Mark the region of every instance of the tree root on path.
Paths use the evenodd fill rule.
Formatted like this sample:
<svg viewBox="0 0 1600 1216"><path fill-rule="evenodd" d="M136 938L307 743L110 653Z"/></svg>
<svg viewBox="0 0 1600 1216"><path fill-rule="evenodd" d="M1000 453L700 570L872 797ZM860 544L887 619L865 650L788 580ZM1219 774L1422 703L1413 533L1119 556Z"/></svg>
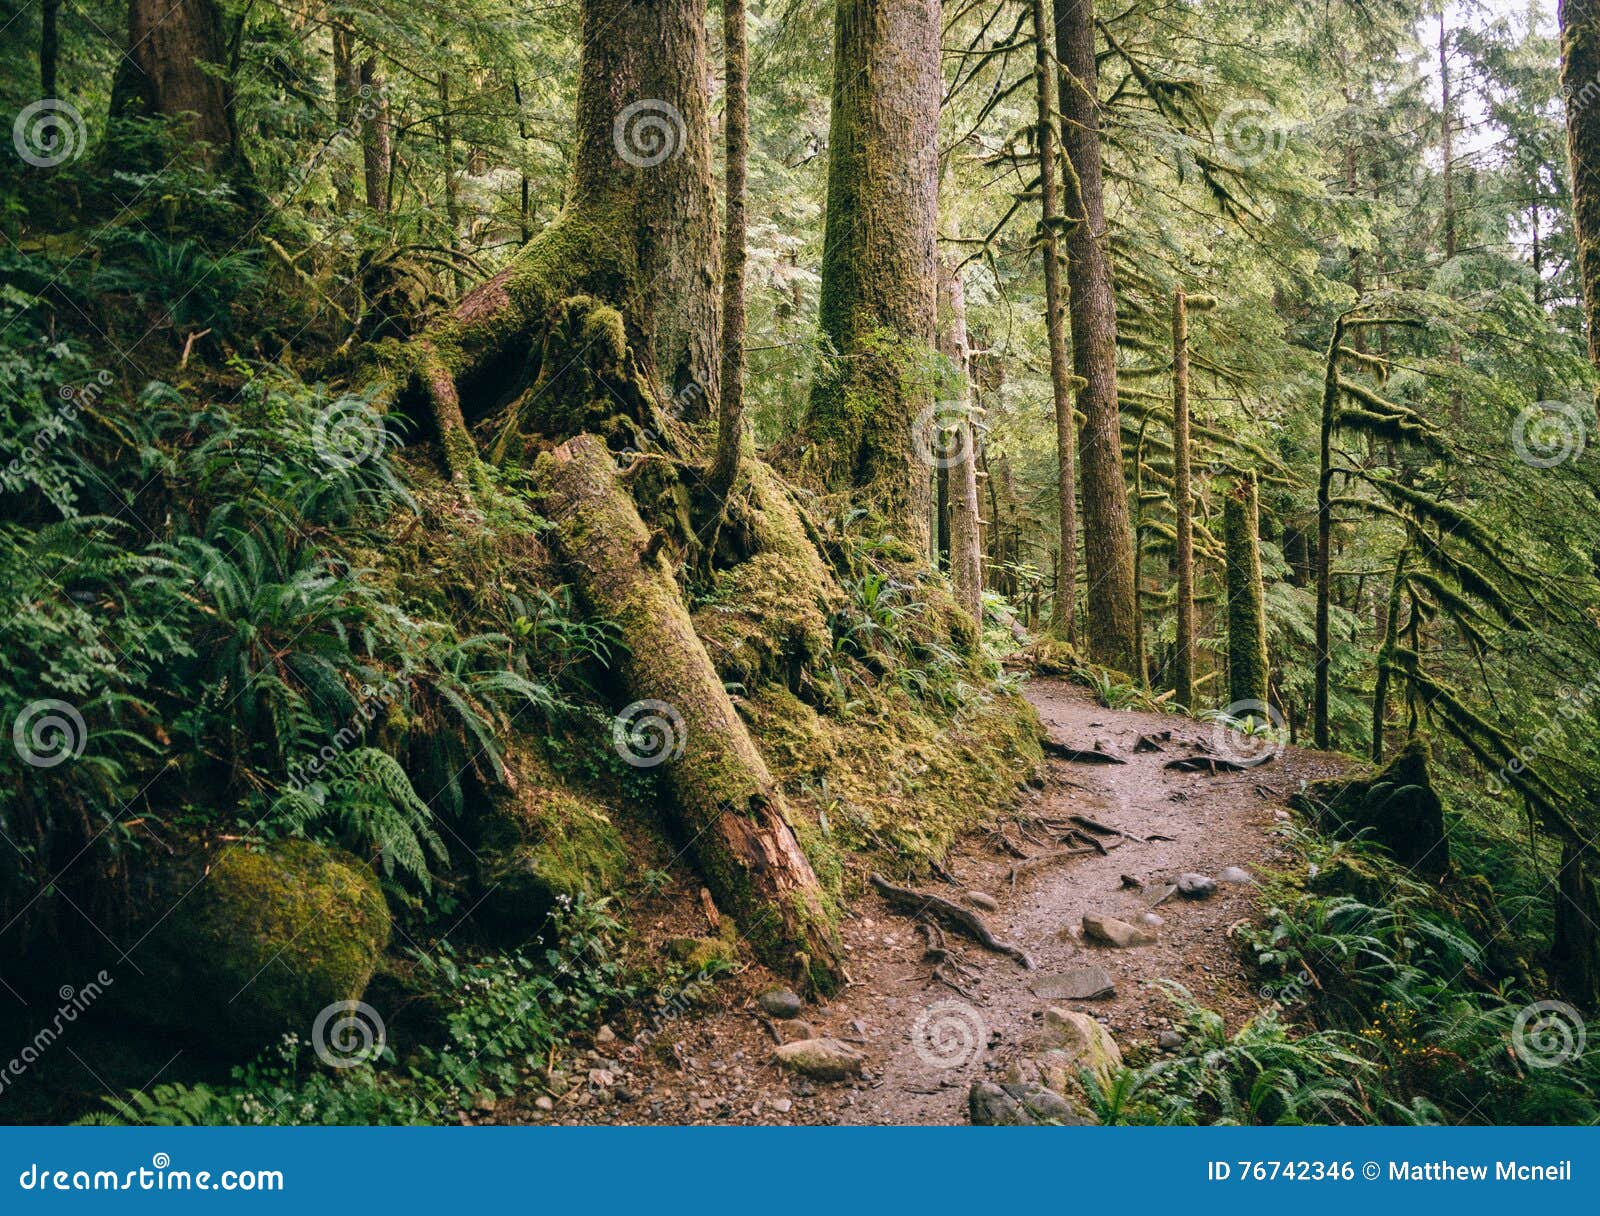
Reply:
<svg viewBox="0 0 1600 1216"><path fill-rule="evenodd" d="M1076 749L1049 739L1042 741L1042 750L1049 756L1071 762L1110 765L1124 765L1128 761L1105 750L1098 745L1091 749Z"/></svg>
<svg viewBox="0 0 1600 1216"><path fill-rule="evenodd" d="M1034 969L1033 960L1022 948L996 937L980 915L940 896L894 885L879 875L873 874L870 881L889 905L915 917L936 919L954 930L967 936L988 950L1015 958L1025 969Z"/></svg>
<svg viewBox="0 0 1600 1216"><path fill-rule="evenodd" d="M1075 857L1087 855L1093 851L1087 848L1073 848L1045 854L1019 861L1012 865L1008 874L1009 887L1014 891L1018 880L1047 865L1066 860Z"/></svg>

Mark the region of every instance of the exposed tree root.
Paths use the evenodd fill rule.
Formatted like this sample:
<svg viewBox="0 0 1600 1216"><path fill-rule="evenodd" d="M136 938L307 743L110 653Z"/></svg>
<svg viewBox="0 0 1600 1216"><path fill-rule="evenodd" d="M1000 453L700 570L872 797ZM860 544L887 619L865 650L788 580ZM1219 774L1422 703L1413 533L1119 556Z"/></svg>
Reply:
<svg viewBox="0 0 1600 1216"><path fill-rule="evenodd" d="M870 880L889 905L913 916L935 918L956 931L968 936L986 949L1014 958L1025 968L1032 969L1034 965L1030 956L1019 947L995 936L981 916L974 912L940 896L894 885L875 873Z"/></svg>

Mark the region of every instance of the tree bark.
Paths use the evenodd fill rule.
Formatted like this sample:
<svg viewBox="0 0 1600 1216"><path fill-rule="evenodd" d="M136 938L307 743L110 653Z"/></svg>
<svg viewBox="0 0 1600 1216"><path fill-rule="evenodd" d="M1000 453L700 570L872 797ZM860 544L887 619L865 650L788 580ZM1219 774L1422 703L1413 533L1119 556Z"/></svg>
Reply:
<svg viewBox="0 0 1600 1216"><path fill-rule="evenodd" d="M1175 593L1176 637L1173 667L1174 700L1187 710L1194 710L1194 641L1193 531L1189 405L1188 314L1186 293L1180 288L1174 293L1173 316L1173 437L1176 587Z"/></svg>
<svg viewBox="0 0 1600 1216"><path fill-rule="evenodd" d="M1033 27L1036 55L1036 80L1041 211L1040 240L1044 275L1046 322L1058 456L1058 521L1059 529L1056 589L1050 625L1051 635L1070 642L1074 634L1076 599L1076 434L1072 402L1072 374L1067 345L1059 245L1061 216L1058 190L1056 140L1058 106L1058 75L1054 61L1054 37L1043 0L1033 0Z"/></svg>
<svg viewBox="0 0 1600 1216"><path fill-rule="evenodd" d="M1574 227L1578 256L1578 270L1583 292L1589 355L1596 367L1600 369L1600 0L1562 0L1557 9L1561 33L1561 90L1566 100L1567 147L1571 173Z"/></svg>
<svg viewBox="0 0 1600 1216"><path fill-rule="evenodd" d="M555 547L593 611L616 624L626 642L619 665L628 696L665 705L651 707L671 725L661 749L663 768L681 831L720 906L731 911L760 957L776 969L805 978L823 994L835 990L843 978L842 951L830 925L821 887L794 833L786 804L694 630L680 590L617 476L615 458L599 438L584 434L539 457L534 470L543 512L554 522Z"/></svg>
<svg viewBox="0 0 1600 1216"><path fill-rule="evenodd" d="M1253 475L1238 480L1224 503L1229 650L1230 699L1234 708L1233 716L1263 716L1268 692L1268 666L1265 629L1264 595L1258 538L1259 520L1256 479Z"/></svg>
<svg viewBox="0 0 1600 1216"><path fill-rule="evenodd" d="M354 56L354 35L347 27L335 23L331 32L335 118L339 141L349 140L356 132L356 107L360 86L360 70ZM356 197L352 178L339 166L334 171L336 206L341 214L348 213L356 205Z"/></svg>
<svg viewBox="0 0 1600 1216"><path fill-rule="evenodd" d="M367 206L375 212L386 213L390 205L391 139L385 80L377 71L376 57L369 54L360 64L358 93L360 104L364 184Z"/></svg>
<svg viewBox="0 0 1600 1216"><path fill-rule="evenodd" d="M1392 657L1398 642L1399 621L1408 545L1403 545L1397 555L1382 624L1382 641L1378 657L1372 704L1371 739L1370 755L1374 764L1382 764L1384 756L1384 732Z"/></svg>
<svg viewBox="0 0 1600 1216"><path fill-rule="evenodd" d="M725 57L725 220L723 245L721 383L717 444L710 484L714 497L724 499L735 482L743 440L743 383L745 368L746 285L745 280L747 227L746 210L746 175L748 152L747 56L744 0L723 0Z"/></svg>
<svg viewBox="0 0 1600 1216"><path fill-rule="evenodd" d="M1330 602L1331 595L1332 487L1332 439L1338 407L1338 358L1344 335L1345 318L1341 316L1335 324L1326 357L1319 430L1319 463L1316 502L1317 511L1316 594L1314 636L1315 662L1313 704L1313 734L1315 747L1326 750L1331 746L1329 711L1329 689L1331 670Z"/></svg>
<svg viewBox="0 0 1600 1216"><path fill-rule="evenodd" d="M982 625L982 567L980 543L976 428L969 412L973 406L970 360L963 285L958 272L942 262L940 269L941 307L940 351L959 368L963 413L956 425L953 462L948 465L949 571L956 599Z"/></svg>
<svg viewBox="0 0 1600 1216"><path fill-rule="evenodd" d="M57 81L59 58L59 20L60 0L41 0L41 31L39 53L40 97L54 99L57 95Z"/></svg>
<svg viewBox="0 0 1600 1216"><path fill-rule="evenodd" d="M926 371L934 343L938 116L941 97L940 10L937 0L837 0L826 219L820 304L821 329L841 359L817 381L810 403L810 429L819 470L830 486L855 489L920 551L926 550L930 469L913 455L913 430L932 411Z"/></svg>
<svg viewBox="0 0 1600 1216"><path fill-rule="evenodd" d="M1076 186L1067 193L1073 221L1065 234L1075 371L1083 382L1079 400L1084 417L1080 455L1085 564L1087 637L1091 658L1102 664L1132 674L1136 669L1134 572L1116 376L1117 318L1104 211L1093 0L1055 0L1056 43L1062 70L1061 114L1064 147Z"/></svg>
<svg viewBox="0 0 1600 1216"><path fill-rule="evenodd" d="M199 162L213 167L234 159L237 145L230 86L214 71L229 59L220 9L213 0L130 0L128 49L119 64L113 85L111 107L113 115L139 114L181 119L184 135Z"/></svg>

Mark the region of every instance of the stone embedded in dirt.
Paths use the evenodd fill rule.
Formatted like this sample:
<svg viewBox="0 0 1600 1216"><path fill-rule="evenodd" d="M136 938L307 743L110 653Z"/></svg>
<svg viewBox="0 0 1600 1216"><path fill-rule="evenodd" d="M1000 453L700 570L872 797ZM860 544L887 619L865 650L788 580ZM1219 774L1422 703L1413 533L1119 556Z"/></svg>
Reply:
<svg viewBox="0 0 1600 1216"><path fill-rule="evenodd" d="M1047 1000L1091 1000L1111 997L1115 995L1114 979L1105 968L1092 966L1071 969L1060 974L1040 976L1031 983L1030 988L1034 995Z"/></svg>
<svg viewBox="0 0 1600 1216"><path fill-rule="evenodd" d="M1032 1126L1044 1123L1082 1125L1091 1122L1080 1115L1075 1107L1058 1093L1035 1083L997 1085L991 1082L975 1081L969 1091L968 1103L970 1122L980 1126Z"/></svg>
<svg viewBox="0 0 1600 1216"><path fill-rule="evenodd" d="M1080 1069L1089 1069L1102 1084L1107 1084L1122 1067L1123 1062L1119 1047L1110 1032L1095 1019L1081 1012L1051 1007L1044 1011L1044 1024L1038 1040L1046 1050L1036 1061L1053 1075L1057 1069L1065 1069L1067 1078L1075 1078Z"/></svg>
<svg viewBox="0 0 1600 1216"><path fill-rule="evenodd" d="M542 1112L551 1112L554 1108L554 1104L553 1099L546 1095L541 1095L535 1099L535 1107Z"/></svg>
<svg viewBox="0 0 1600 1216"><path fill-rule="evenodd" d="M608 1045L616 1042L617 1037L609 1025L603 1025L596 1034L594 1041L597 1046Z"/></svg>
<svg viewBox="0 0 1600 1216"><path fill-rule="evenodd" d="M1146 928L1134 925L1116 918L1100 914L1088 913L1082 916L1083 931L1087 938L1118 948L1126 948L1151 944L1156 940L1155 935Z"/></svg>
<svg viewBox="0 0 1600 1216"><path fill-rule="evenodd" d="M794 1019L801 1012L803 1005L801 998L789 988L774 988L760 994L757 999L760 1006L771 1018L782 1020Z"/></svg>
<svg viewBox="0 0 1600 1216"><path fill-rule="evenodd" d="M1223 869L1218 876L1218 881L1233 884L1254 884L1255 878L1241 867L1230 866Z"/></svg>
<svg viewBox="0 0 1600 1216"><path fill-rule="evenodd" d="M864 1059L847 1045L833 1038L823 1037L787 1043L776 1049L775 1056L785 1067L821 1081L840 1081L861 1075Z"/></svg>
<svg viewBox="0 0 1600 1216"><path fill-rule="evenodd" d="M965 899L973 906L985 911L994 912L999 911L999 903L994 897L982 891L972 890L965 893Z"/></svg>
<svg viewBox="0 0 1600 1216"><path fill-rule="evenodd" d="M791 1100L787 1098L780 1098L772 1101L770 1104L773 1110L779 1114L788 1114L792 1108L793 1104Z"/></svg>
<svg viewBox="0 0 1600 1216"><path fill-rule="evenodd" d="M1175 1030L1168 1029L1160 1032L1158 1039L1158 1046L1162 1049L1168 1051L1175 1051L1183 1045L1183 1036Z"/></svg>
<svg viewBox="0 0 1600 1216"><path fill-rule="evenodd" d="M1165 924L1164 918L1158 914L1153 912L1144 912L1140 918L1140 923L1151 928L1157 928Z"/></svg>
<svg viewBox="0 0 1600 1216"><path fill-rule="evenodd" d="M1195 900L1208 898L1215 893L1217 884L1215 880L1203 874L1191 872L1178 875L1176 882L1177 894L1187 899Z"/></svg>

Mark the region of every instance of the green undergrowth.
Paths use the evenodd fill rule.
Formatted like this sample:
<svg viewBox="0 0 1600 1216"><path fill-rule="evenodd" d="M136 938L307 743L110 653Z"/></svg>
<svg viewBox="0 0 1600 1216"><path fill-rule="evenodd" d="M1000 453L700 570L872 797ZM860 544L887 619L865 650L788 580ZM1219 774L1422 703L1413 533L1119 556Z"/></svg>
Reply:
<svg viewBox="0 0 1600 1216"><path fill-rule="evenodd" d="M1454 862L1442 881L1421 882L1380 847L1361 840L1337 840L1302 827L1286 827L1293 861L1262 881L1261 921L1240 936L1257 983L1258 1013L1232 1028L1177 986L1170 991L1182 1047L1138 1063L1091 1094L1099 1117L1110 1123L1588 1124L1600 1119L1600 1057L1585 1047L1587 1013L1569 1004L1538 964L1534 949L1546 931L1530 913L1545 882L1539 857L1463 798L1447 816Z"/></svg>

